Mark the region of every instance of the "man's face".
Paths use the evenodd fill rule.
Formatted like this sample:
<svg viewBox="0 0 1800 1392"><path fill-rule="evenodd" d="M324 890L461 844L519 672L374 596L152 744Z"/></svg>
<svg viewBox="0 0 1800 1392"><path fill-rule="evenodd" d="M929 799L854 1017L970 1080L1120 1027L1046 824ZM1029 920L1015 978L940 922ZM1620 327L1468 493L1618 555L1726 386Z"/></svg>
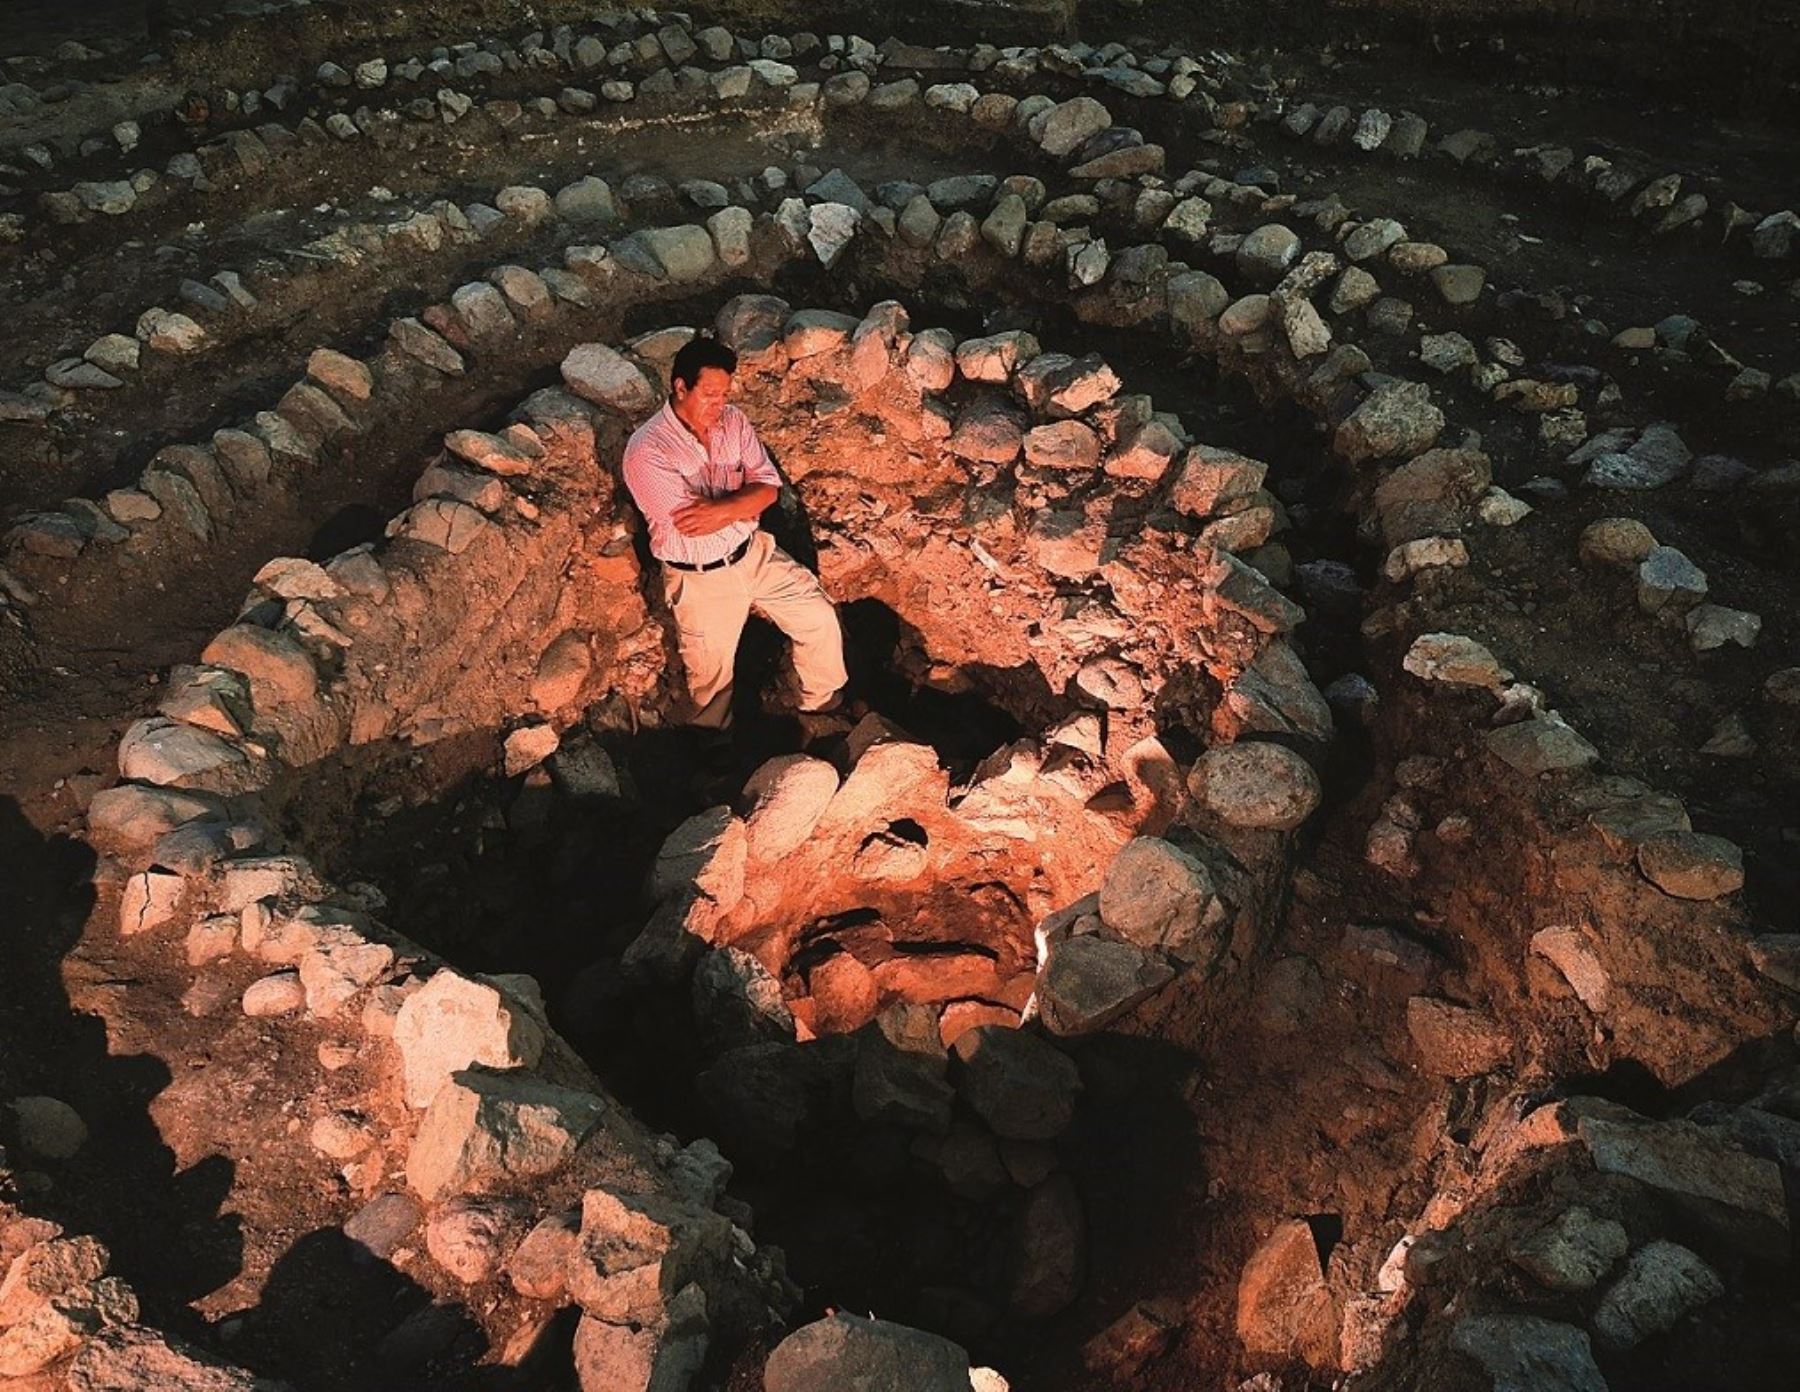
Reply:
<svg viewBox="0 0 1800 1392"><path fill-rule="evenodd" d="M697 380L691 387L677 381L673 386L675 408L692 430L703 439L715 427L732 391L732 376L720 367L702 367Z"/></svg>

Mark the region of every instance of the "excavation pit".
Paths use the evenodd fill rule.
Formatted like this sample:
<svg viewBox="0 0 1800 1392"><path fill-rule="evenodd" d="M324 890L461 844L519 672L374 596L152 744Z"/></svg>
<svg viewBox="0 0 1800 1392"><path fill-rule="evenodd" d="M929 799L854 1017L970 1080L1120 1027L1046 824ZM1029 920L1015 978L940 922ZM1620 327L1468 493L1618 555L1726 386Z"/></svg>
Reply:
<svg viewBox="0 0 1800 1392"><path fill-rule="evenodd" d="M595 510L580 497L612 474L623 431L602 411L591 455L570 398L541 392L526 415L553 443L524 478L541 538L522 556L482 527L451 565L477 588L445 589L420 652L462 652L443 686L368 655L335 672L364 736L283 786L282 816L336 881L371 886L388 924L473 972L527 972L547 985L548 1020L576 1045L600 1080L647 1121L687 1139L712 1138L738 1172L726 1203L788 1255L805 1301L876 1308L1020 1359L1045 1321L1077 1299L1088 1261L1086 1205L1132 1210L1103 1166L1070 1167L1122 1115L1180 1137L1191 1127L1158 1098L1193 1065L1165 1045L1134 1051L1125 1023L1140 1007L1182 1011L1199 995L1241 989L1279 900L1285 834L1249 830L1216 841L1175 827L1193 751L1271 721L1304 744L1330 724L1281 638L1300 616L1203 531L1218 517L1256 544L1277 512L1254 458L1187 442L1098 357L1048 354L1025 332L971 340L913 329L892 302L859 319L747 295L724 306L716 326L743 347L740 398L793 486L772 527L842 602L853 684L869 715L816 731L780 709L781 645L753 624L740 662L736 769L722 784L676 727L680 690L647 567L616 492ZM1174 898L1155 921L1106 924L1096 895L1124 846L1185 844L1142 873ZM639 334L626 350L651 392L684 330ZM548 697L573 648L612 653ZM589 579L571 596L543 583L560 568ZM440 488L467 464L440 462L428 476Z"/></svg>
<svg viewBox="0 0 1800 1392"><path fill-rule="evenodd" d="M741 1278L782 1318L853 1305L942 1332L1028 1377L1095 1365L1126 1379L1140 1337L1211 1375L1250 1360L1366 1367L1401 1325L1408 1293L1390 1270L1418 1234L1421 1272L1453 1228L1513 1182L1459 1171L1461 1151L1511 1136L1533 1104L1502 1093L1515 1039L1482 1009L1505 948L1483 940L1459 965L1382 882L1295 836L1322 798L1312 766L1334 725L1297 646L1306 611L1271 577L1344 521L1293 537L1284 506L1342 501L1240 449L1202 442L1131 387L1130 360L1064 353L1020 327L969 337L920 327L893 301L857 315L802 309L763 293L729 300L712 326L742 350L741 395L792 486L775 526L845 606L873 714L817 740L779 707L774 649L747 653L740 769L716 789L672 753L681 686L653 577L613 471L626 426L655 404L682 326L581 346L505 426L454 433L382 540L315 565L277 562L208 656L253 688L246 739L210 744L179 725L245 719L230 679L182 673L164 712L127 736L122 764L135 777L202 753L218 762L159 781L262 794L276 821L348 889L297 907L305 874L258 864L226 866L224 904L246 898L232 875L272 889L236 941L277 970L246 984L243 997L328 1021L367 990L358 1020L401 1055L404 1100L373 1090L361 1105L390 1129L343 1177L359 1200L401 1174L438 1234L424 1286L492 1284L483 1324L514 1348L548 1300L581 1305L573 1356L628 1327L639 1308L578 1254L561 1290L502 1251L528 1216L606 1265L631 1195L692 1236L693 1290L720 1303L716 1356L745 1346ZM1395 875L1468 843L1469 773L1424 758L1402 764L1366 856ZM177 850L204 864L210 833L153 850L120 907L131 932L168 911ZM487 1107L552 1107L566 1175L531 1146L514 1155L479 1129ZM1368 573L1336 560L1291 587L1347 632ZM1475 498L1430 492L1482 473L1464 454L1445 451L1399 475L1439 517ZM664 1136L618 1114L608 1177L597 1182L580 1129L608 1092ZM493 1262L475 1263L444 1233L493 1230ZM1370 1041L1410 1037L1423 1069L1396 1069ZM1333 631L1322 644L1328 669L1363 659L1360 643ZM1585 933L1563 926L1549 946L1579 974ZM386 921L459 965L435 968L366 915ZM685 1285L644 1325L663 1341L677 1326ZM474 1069L445 1059L475 1015ZM735 1276L717 1263L730 1225L746 1264ZM353 1126L340 1107L315 1134L334 1147Z"/></svg>

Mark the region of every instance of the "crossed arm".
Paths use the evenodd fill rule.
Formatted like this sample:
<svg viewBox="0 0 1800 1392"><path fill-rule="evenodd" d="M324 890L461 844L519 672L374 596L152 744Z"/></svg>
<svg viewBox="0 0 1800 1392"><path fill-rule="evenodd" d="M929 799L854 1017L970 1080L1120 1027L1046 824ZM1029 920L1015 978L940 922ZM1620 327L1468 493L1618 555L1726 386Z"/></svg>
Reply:
<svg viewBox="0 0 1800 1392"><path fill-rule="evenodd" d="M671 519L677 531L688 537L710 535L735 522L755 519L777 500L779 490L775 485L763 482L749 482L733 493L716 498L692 497L672 512Z"/></svg>

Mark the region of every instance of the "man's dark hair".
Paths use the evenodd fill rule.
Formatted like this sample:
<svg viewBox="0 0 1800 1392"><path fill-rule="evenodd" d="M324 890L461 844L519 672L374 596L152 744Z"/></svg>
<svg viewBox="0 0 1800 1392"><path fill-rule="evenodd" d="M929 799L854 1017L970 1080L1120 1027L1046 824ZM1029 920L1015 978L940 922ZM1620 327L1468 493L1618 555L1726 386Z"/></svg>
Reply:
<svg viewBox="0 0 1800 1392"><path fill-rule="evenodd" d="M714 338L697 336L690 340L676 353L671 366L671 382L681 384L691 389L697 382L701 371L706 368L720 368L728 374L735 372L738 360L735 352Z"/></svg>

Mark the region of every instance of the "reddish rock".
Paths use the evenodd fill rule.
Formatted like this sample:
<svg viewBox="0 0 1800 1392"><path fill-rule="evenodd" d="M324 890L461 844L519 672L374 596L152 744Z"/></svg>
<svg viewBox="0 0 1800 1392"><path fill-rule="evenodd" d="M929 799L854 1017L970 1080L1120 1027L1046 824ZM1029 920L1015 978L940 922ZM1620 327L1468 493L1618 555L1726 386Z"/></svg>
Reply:
<svg viewBox="0 0 1800 1392"><path fill-rule="evenodd" d="M1712 900L1738 891L1744 884L1743 854L1737 846L1724 838L1690 831L1677 831L1644 840L1637 853L1638 864L1645 876L1671 897L1688 900Z"/></svg>
<svg viewBox="0 0 1800 1392"><path fill-rule="evenodd" d="M950 1049L965 1032L983 1026L1015 1028L1020 1024L1020 1012L983 1000L953 1000L945 1005L939 1019L940 1038L946 1049Z"/></svg>
<svg viewBox="0 0 1800 1392"><path fill-rule="evenodd" d="M959 952L897 955L876 964L872 969L875 985L885 994L916 1002L935 1002L961 997L993 998L1003 990L997 962L990 954L973 951Z"/></svg>
<svg viewBox="0 0 1800 1392"><path fill-rule="evenodd" d="M1415 996L1407 1002L1407 1024L1427 1071L1446 1077L1469 1077L1489 1072L1500 1066L1511 1053L1511 1039L1495 1020L1486 1014L1429 997Z"/></svg>
<svg viewBox="0 0 1800 1392"><path fill-rule="evenodd" d="M868 1022L876 1013L879 997L876 979L869 969L847 952L839 952L813 967L806 978L812 1002L812 1024L817 1033L848 1033Z"/></svg>
<svg viewBox="0 0 1800 1392"><path fill-rule="evenodd" d="M108 1250L93 1237L79 1236L40 1242L14 1259L0 1283L0 1327L6 1327L24 1320L51 1298L100 1278L109 1263Z"/></svg>
<svg viewBox="0 0 1800 1392"><path fill-rule="evenodd" d="M1251 1257L1240 1278L1236 1314L1237 1334L1251 1356L1303 1360L1315 1367L1333 1367L1336 1357L1338 1316L1331 1293L1325 1283L1316 1242L1309 1224L1301 1218L1280 1223Z"/></svg>
<svg viewBox="0 0 1800 1392"><path fill-rule="evenodd" d="M505 1261L504 1268L515 1289L528 1298L543 1300L558 1300L566 1289L568 1268L579 1242L580 1215L578 1210L569 1210L548 1216L539 1222Z"/></svg>
<svg viewBox="0 0 1800 1392"><path fill-rule="evenodd" d="M568 1294L590 1315L613 1323L653 1324L663 1318L670 1291L677 1291L726 1267L732 1249L731 1224L718 1213L663 1194L615 1194L595 1188L583 1196L580 1238L568 1268Z"/></svg>
<svg viewBox="0 0 1800 1392"><path fill-rule="evenodd" d="M837 1314L802 1327L781 1342L765 1363L762 1385L766 1392L941 1392L963 1392L971 1386L968 1355L959 1347L936 1335L887 1322Z"/></svg>
<svg viewBox="0 0 1800 1392"><path fill-rule="evenodd" d="M218 813L222 806L217 798L200 791L126 784L96 792L86 811L90 833L104 845L131 854L147 850L167 833L193 819Z"/></svg>
<svg viewBox="0 0 1800 1392"><path fill-rule="evenodd" d="M539 662L536 676L531 686L530 699L539 710L550 713L574 702L593 665L587 634L573 629L560 635L546 648Z"/></svg>
<svg viewBox="0 0 1800 1392"><path fill-rule="evenodd" d="M202 661L240 672L249 680L253 700L259 712L285 704L310 702L317 692L317 675L310 657L294 640L275 631L241 623L221 631L203 650Z"/></svg>
<svg viewBox="0 0 1800 1392"><path fill-rule="evenodd" d="M1132 1376L1146 1363L1163 1353L1171 1344L1185 1322L1180 1306L1173 1300L1139 1301L1100 1333L1089 1340L1082 1348L1083 1365L1091 1372L1115 1378Z"/></svg>
<svg viewBox="0 0 1800 1392"><path fill-rule="evenodd" d="M464 1284L477 1284L492 1274L529 1222L529 1209L523 1200L464 1196L452 1199L429 1218L426 1231L427 1250L435 1262Z"/></svg>

